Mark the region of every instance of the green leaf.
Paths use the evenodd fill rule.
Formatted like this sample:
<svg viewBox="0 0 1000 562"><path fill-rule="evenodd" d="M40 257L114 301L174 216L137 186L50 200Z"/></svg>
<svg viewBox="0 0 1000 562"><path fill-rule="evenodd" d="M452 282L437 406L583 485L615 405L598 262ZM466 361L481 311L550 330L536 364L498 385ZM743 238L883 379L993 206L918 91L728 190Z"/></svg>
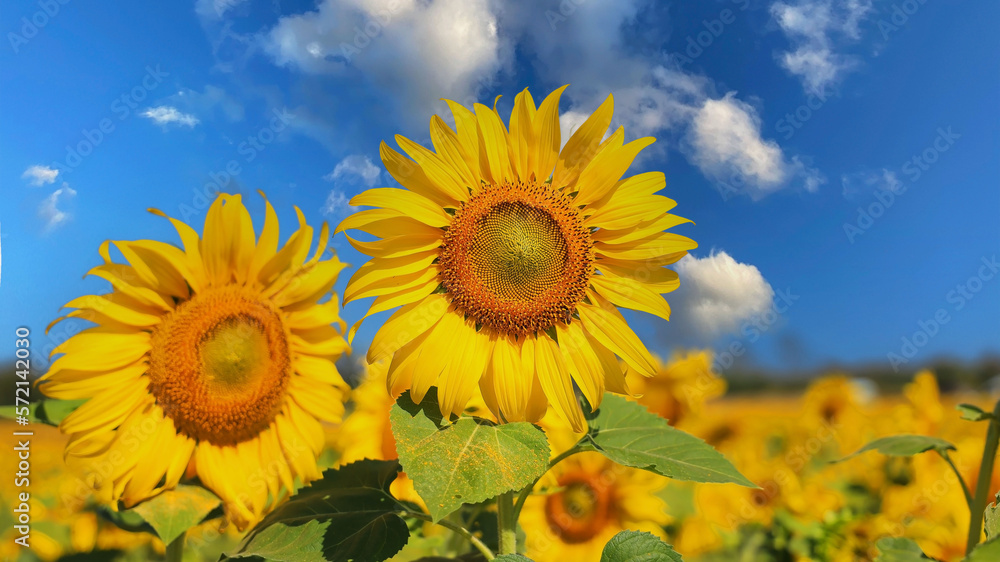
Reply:
<svg viewBox="0 0 1000 562"><path fill-rule="evenodd" d="M962 419L973 421L982 421L992 419L993 417L992 413L983 410L977 406L970 404L963 403L957 405L956 408L960 413Z"/></svg>
<svg viewBox="0 0 1000 562"><path fill-rule="evenodd" d="M523 555L519 554L504 554L494 558L494 562L532 562L532 560Z"/></svg>
<svg viewBox="0 0 1000 562"><path fill-rule="evenodd" d="M682 557L672 547L650 533L629 530L625 530L618 533L606 544L601 557L601 562L682 562Z"/></svg>
<svg viewBox="0 0 1000 562"><path fill-rule="evenodd" d="M40 411L37 415L46 423L57 426L70 414L86 401L86 399L78 400L43 400L38 407Z"/></svg>
<svg viewBox="0 0 1000 562"><path fill-rule="evenodd" d="M393 556L407 543L410 534L407 524L397 513L403 506L390 495L389 488L401 468L396 461L362 460L340 468L325 471L322 478L301 490L263 519L242 541L237 553L229 554L229 558L259 557L269 560L292 562L320 561L345 562L352 560L381 561Z"/></svg>
<svg viewBox="0 0 1000 562"><path fill-rule="evenodd" d="M944 456L947 450L953 450L957 448L947 441L935 437L919 435L902 434L878 439L867 444L854 453L839 460L843 461L870 450L876 450L881 453L892 456L910 456L934 449Z"/></svg>
<svg viewBox="0 0 1000 562"><path fill-rule="evenodd" d="M920 562L930 559L923 554L917 543L910 539L899 537L887 537L878 540L876 544L880 555L876 558L876 562Z"/></svg>
<svg viewBox="0 0 1000 562"><path fill-rule="evenodd" d="M674 428L662 418L649 412L642 405L608 393L591 424L591 431L587 437L596 448L608 458L622 465L643 469L675 479L701 482L734 483L750 487L757 486L745 477L720 453L699 438Z"/></svg>
<svg viewBox="0 0 1000 562"><path fill-rule="evenodd" d="M995 496L994 501L987 506L984 512L984 527L986 535L988 539L993 539L1000 536L1000 491Z"/></svg>
<svg viewBox="0 0 1000 562"><path fill-rule="evenodd" d="M165 491L151 499L135 506L132 510L150 524L164 543L168 544L187 530L201 522L209 512L221 504L221 500L212 493L199 486L179 485L176 489Z"/></svg>
<svg viewBox="0 0 1000 562"><path fill-rule="evenodd" d="M1000 540L994 538L976 546L967 558L964 559L964 562L995 562L1000 559Z"/></svg>
<svg viewBox="0 0 1000 562"><path fill-rule="evenodd" d="M416 491L425 500L429 513L435 522L453 512L464 503L479 503L509 491L521 489L531 484L548 469L549 449L545 434L532 424L524 422L497 425L485 420L464 417L453 423L444 420L439 412L433 388L419 405L413 403L408 393L404 393L392 408L390 418L398 455L404 471L413 480Z"/></svg>

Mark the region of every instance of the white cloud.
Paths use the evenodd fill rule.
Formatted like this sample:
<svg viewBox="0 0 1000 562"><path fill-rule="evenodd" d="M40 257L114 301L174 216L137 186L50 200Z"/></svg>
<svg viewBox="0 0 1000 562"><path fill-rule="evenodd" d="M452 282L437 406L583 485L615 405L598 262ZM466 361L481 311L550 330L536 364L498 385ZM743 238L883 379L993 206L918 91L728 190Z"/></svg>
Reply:
<svg viewBox="0 0 1000 562"><path fill-rule="evenodd" d="M771 13L793 46L793 50L780 54L780 62L787 71L800 78L807 93L825 96L827 88L836 84L842 76L856 65L855 58L835 52L837 44L846 40L856 40L859 36L859 24L872 9L871 0L851 0L835 3L831 0L802 0L796 4L790 4L780 1L771 5Z"/></svg>
<svg viewBox="0 0 1000 562"><path fill-rule="evenodd" d="M354 212L356 208L349 205L349 199L342 190L334 189L328 195L321 212L324 216L329 217L337 218Z"/></svg>
<svg viewBox="0 0 1000 562"><path fill-rule="evenodd" d="M219 110L228 121L235 122L241 121L244 117L244 108L241 102L221 88L213 85L206 85L202 91L183 89L166 100L172 105L165 107L181 112L173 106L179 106L190 113L195 113L201 115L210 115ZM194 124L198 124L198 119L194 118ZM193 118L192 114L187 116Z"/></svg>
<svg viewBox="0 0 1000 562"><path fill-rule="evenodd" d="M36 187L54 183L60 171L43 165L32 165L25 170L21 177L29 180L29 184Z"/></svg>
<svg viewBox="0 0 1000 562"><path fill-rule="evenodd" d="M51 230L68 220L72 216L58 207L65 199L75 197L76 193L68 184L64 182L61 188L57 189L45 199L43 200L38 209L38 215L45 223L46 230Z"/></svg>
<svg viewBox="0 0 1000 562"><path fill-rule="evenodd" d="M475 97L479 91L500 69L504 55L501 51L497 18L488 0L439 0L432 2L413 0L323 0L315 11L285 17L269 32L266 48L277 64L297 67L309 73L343 75L358 71L376 86L399 93L412 110L431 110L442 96L464 101Z"/></svg>
<svg viewBox="0 0 1000 562"><path fill-rule="evenodd" d="M745 321L768 310L772 306L774 290L755 266L739 262L721 250L701 259L690 255L677 262L675 269L680 276L681 286L671 297L671 304L675 314L673 319L686 327L690 326L702 337L710 339L726 333L735 332Z"/></svg>
<svg viewBox="0 0 1000 562"><path fill-rule="evenodd" d="M228 11L244 3L247 0L197 0L195 6L196 13L204 18L213 19L222 19Z"/></svg>
<svg viewBox="0 0 1000 562"><path fill-rule="evenodd" d="M841 179L842 187L842 193L845 199L853 200L864 191L870 193L878 190L882 190L895 192L901 185L901 182L894 171L883 168L882 170L876 171L865 171L842 175Z"/></svg>
<svg viewBox="0 0 1000 562"><path fill-rule="evenodd" d="M190 128L195 126L201 121L193 115L184 113L174 107L165 105L147 109L141 115L150 119L160 125L165 126L171 123L175 123L186 126Z"/></svg>
<svg viewBox="0 0 1000 562"><path fill-rule="evenodd" d="M336 165L333 171L323 177L324 180L335 182L342 180L346 177L357 177L366 187L372 187L378 182L381 176L381 171L378 167L374 165L369 157L357 154L347 156Z"/></svg>

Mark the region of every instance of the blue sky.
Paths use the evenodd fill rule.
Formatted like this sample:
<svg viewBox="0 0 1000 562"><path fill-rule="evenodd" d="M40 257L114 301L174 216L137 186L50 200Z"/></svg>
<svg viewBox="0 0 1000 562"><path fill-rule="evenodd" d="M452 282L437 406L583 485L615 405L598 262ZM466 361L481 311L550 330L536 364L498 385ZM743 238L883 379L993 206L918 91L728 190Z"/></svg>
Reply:
<svg viewBox="0 0 1000 562"><path fill-rule="evenodd" d="M662 170L678 213L696 221L677 230L698 240L701 247L679 265L683 289L668 296L675 315L669 324L634 314L637 328L652 349L664 353L677 346L708 345L777 372L838 362L878 362L906 369L942 354L967 359L1000 351L1000 275L992 261L1000 252L997 219L1000 200L999 40L995 32L1000 4L990 2L825 0L681 2L531 2L366 0L280 3L239 0L93 4L42 0L9 2L0 20L3 87L0 91L0 249L0 334L26 324L42 350L73 327L56 328L51 339L41 333L62 304L81 294L105 291L102 280L80 278L100 260L96 250L103 239L175 238L167 222L144 211L152 206L201 226L207 191L242 191L257 221L264 207L255 190L265 190L290 230L298 204L312 223L337 222L348 213L347 199L366 187L393 184L378 162L378 143L399 133L428 144L427 124L432 113L447 113L439 98L486 101L502 94L500 112L509 112L515 93L528 86L537 98L569 82L562 104L564 131L570 131L611 92L616 98L616 119L630 138L651 135L660 139L631 171ZM332 245L355 268L364 261L339 235ZM364 348L384 315L366 323L356 343ZM343 313L350 323L362 316L367 303L350 304Z"/></svg>

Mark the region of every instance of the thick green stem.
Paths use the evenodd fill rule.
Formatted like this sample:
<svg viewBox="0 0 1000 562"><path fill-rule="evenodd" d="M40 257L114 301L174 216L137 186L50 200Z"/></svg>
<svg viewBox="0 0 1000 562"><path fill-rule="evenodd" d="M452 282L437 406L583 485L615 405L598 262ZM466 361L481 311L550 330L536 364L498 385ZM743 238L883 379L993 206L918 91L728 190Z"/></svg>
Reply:
<svg viewBox="0 0 1000 562"><path fill-rule="evenodd" d="M500 554L516 554L517 550L516 532L517 518L514 508L513 499L513 492L506 492L497 497L499 550Z"/></svg>
<svg viewBox="0 0 1000 562"><path fill-rule="evenodd" d="M551 460L546 471L550 470L560 462L568 457L581 452L592 450L592 447L583 439L571 448L558 455ZM515 520L519 519L520 512L527 498L532 492L535 486L542 476L539 476L532 484L521 490L516 500L514 507L514 516Z"/></svg>
<svg viewBox="0 0 1000 562"><path fill-rule="evenodd" d="M993 469L998 447L1000 443L1000 401L998 401L994 408L992 417L989 422L984 449L976 484L976 489L970 509L970 522L966 552L967 556L979 542L982 530L984 512L988 498Z"/></svg>
<svg viewBox="0 0 1000 562"><path fill-rule="evenodd" d="M182 533L168 544L166 546L165 558L167 562L181 562L183 558L183 551L186 533Z"/></svg>
<svg viewBox="0 0 1000 562"><path fill-rule="evenodd" d="M487 560L493 560L495 557L494 553L477 537L470 531L461 525L448 519L443 519L435 523L450 530L469 541ZM433 519L428 515L423 513L404 510L396 513L402 517L410 517L433 523Z"/></svg>

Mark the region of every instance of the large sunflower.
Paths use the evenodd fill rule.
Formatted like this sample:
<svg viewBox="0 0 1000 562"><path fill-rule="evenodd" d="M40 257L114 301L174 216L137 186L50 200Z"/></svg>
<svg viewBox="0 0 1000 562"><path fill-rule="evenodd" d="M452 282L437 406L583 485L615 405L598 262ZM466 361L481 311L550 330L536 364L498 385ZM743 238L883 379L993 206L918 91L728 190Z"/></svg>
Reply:
<svg viewBox="0 0 1000 562"><path fill-rule="evenodd" d="M653 376L656 364L616 307L637 309L668 319L670 309L661 295L678 287L677 274L663 266L675 262L697 245L691 239L662 231L688 220L667 213L676 203L655 193L665 186L663 173L653 172L620 179L640 150L655 140L647 137L625 144L622 127L604 139L611 120L613 101L611 96L575 131L560 152L559 99L564 88L559 88L536 107L527 89L516 96L508 130L495 109L476 103L473 111L451 101L456 131L435 115L429 126L434 152L400 135L395 138L412 161L382 143L380 153L387 170L406 189L382 188L369 190L352 199L351 205L377 207L348 216L336 230L357 229L382 239L373 241L349 240L356 249L374 258L358 269L345 291L345 302L376 296L368 315L400 307L376 333L368 354L369 363L391 357L388 384L393 395L408 387L419 401L431 386L437 386L442 412L461 413L478 383L491 410L505 421L536 420L544 413L548 402L579 431L586 424L572 388L575 382L593 406L599 405L604 390L628 393L618 356L642 376Z"/></svg>
<svg viewBox="0 0 1000 562"><path fill-rule="evenodd" d="M56 399L89 399L59 425L68 436L66 461L83 472L102 500L131 506L194 475L224 500L227 516L241 528L258 519L268 506L301 483L320 476L315 462L325 440L320 421L339 421L347 388L332 362L347 350L336 297L322 302L344 265L335 258L321 260L329 234L324 223L315 254L307 259L314 233L298 209L299 227L279 250L279 220L269 202L259 240L239 195L220 195L209 208L202 238L185 223L171 218L184 247L151 240L113 242L128 264L113 263L107 241L99 249L105 262L88 273L110 281L112 293L76 298L65 306L74 309L62 318L82 318L98 324L61 343L52 353L60 355L43 378L42 392Z"/></svg>

